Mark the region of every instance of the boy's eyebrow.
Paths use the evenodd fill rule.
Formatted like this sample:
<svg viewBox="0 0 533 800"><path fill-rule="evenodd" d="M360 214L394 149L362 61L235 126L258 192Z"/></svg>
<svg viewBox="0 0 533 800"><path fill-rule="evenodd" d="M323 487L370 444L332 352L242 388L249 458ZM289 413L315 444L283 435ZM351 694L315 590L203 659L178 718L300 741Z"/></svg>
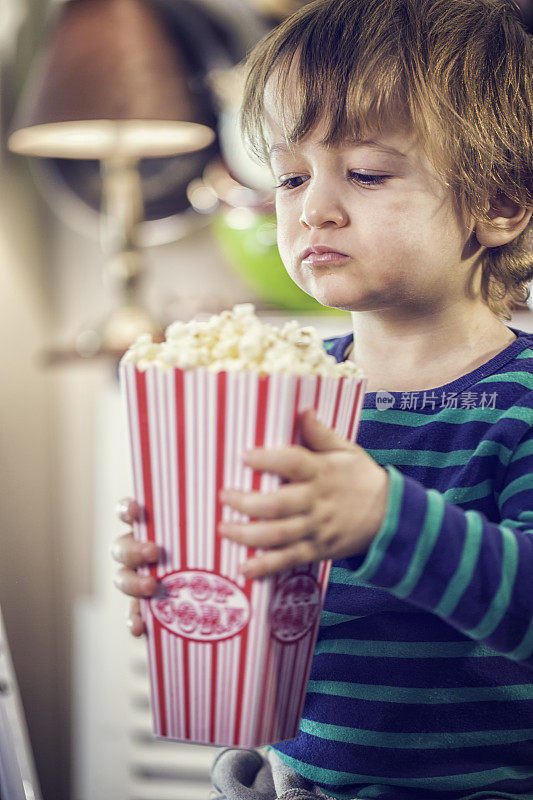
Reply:
<svg viewBox="0 0 533 800"><path fill-rule="evenodd" d="M407 158L406 154L391 146L371 140L347 140L345 144L346 147L361 146L367 146L401 158ZM272 145L269 151L269 160L277 153L286 154L290 152L289 146L284 142L279 142Z"/></svg>
<svg viewBox="0 0 533 800"><path fill-rule="evenodd" d="M290 148L284 142L279 142L272 145L269 151L269 158L272 159L272 156L278 153L282 153L284 154L290 152Z"/></svg>

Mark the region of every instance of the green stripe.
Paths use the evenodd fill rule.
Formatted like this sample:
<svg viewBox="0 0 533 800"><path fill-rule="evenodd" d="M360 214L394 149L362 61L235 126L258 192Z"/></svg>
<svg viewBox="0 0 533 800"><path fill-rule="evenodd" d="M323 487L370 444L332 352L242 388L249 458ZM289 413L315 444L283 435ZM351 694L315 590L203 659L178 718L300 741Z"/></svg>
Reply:
<svg viewBox="0 0 533 800"><path fill-rule="evenodd" d="M486 790L486 786L498 781L527 779L533 777L533 772L531 768L524 769L520 768L502 767L489 770L431 778L425 777L391 778L366 774L346 772L314 766L278 751L274 748L275 752L283 762L311 781L333 786L337 786L350 783L381 784L390 791L391 786L419 787L423 789L435 791L457 791L458 786L465 789L475 789L480 787ZM353 793L333 793L328 788L327 793L342 800L353 798ZM500 792L500 796L512 798L517 796Z"/></svg>
<svg viewBox="0 0 533 800"><path fill-rule="evenodd" d="M533 349L527 348L515 357L521 359L526 358L533 358Z"/></svg>
<svg viewBox="0 0 533 800"><path fill-rule="evenodd" d="M404 479L401 473L388 464L386 468L389 475L389 488L386 513L380 529L371 544L362 565L353 573L361 580L366 581L370 580L377 570L382 560L386 550L397 531L403 494Z"/></svg>
<svg viewBox="0 0 533 800"><path fill-rule="evenodd" d="M337 681L327 681L309 680L307 691L312 693L337 696L370 701L405 704L434 705L476 702L520 702L533 699L533 683L495 687L475 687L430 689L426 688L408 688L385 685L365 684Z"/></svg>
<svg viewBox="0 0 533 800"><path fill-rule="evenodd" d="M363 409L362 416L363 421L375 421L387 425L399 425L407 427L418 427L430 424L432 422L437 422L461 425L467 422L481 422L489 424L493 424L503 417L516 421L521 421L531 424L531 408L514 405L506 409L479 408L467 409L443 409L436 413L430 413L424 414L413 411L401 411L393 408L382 411L375 409Z"/></svg>
<svg viewBox="0 0 533 800"><path fill-rule="evenodd" d="M474 731L460 732L432 732L410 733L404 732L396 733L356 728L319 722L302 718L300 725L300 731L319 738L368 747L399 749L420 749L426 751L432 749L455 749L465 747L480 747L522 742L531 740L531 729Z"/></svg>
<svg viewBox="0 0 533 800"><path fill-rule="evenodd" d="M521 642L514 650L504 654L509 658L517 660L525 660L531 656L533 652L533 616L526 632L526 633Z"/></svg>
<svg viewBox="0 0 533 800"><path fill-rule="evenodd" d="M533 472L530 472L521 476L505 486L498 498L498 503L500 507L511 497L523 491L533 491Z"/></svg>
<svg viewBox="0 0 533 800"><path fill-rule="evenodd" d="M321 615L320 622L320 626L330 626L347 622L354 620L361 619L368 615L360 615L356 616L352 615L348 615L324 610Z"/></svg>
<svg viewBox="0 0 533 800"><path fill-rule="evenodd" d="M487 497L491 495L493 488L493 479L487 479L475 485L464 487L452 487L444 491L443 495L447 501L457 504L462 503L467 503Z"/></svg>
<svg viewBox="0 0 533 800"><path fill-rule="evenodd" d="M355 586L360 586L362 581L355 575L353 570L337 567L332 567L330 572L329 583ZM374 591L373 587L361 587L364 588L368 588L370 591Z"/></svg>
<svg viewBox="0 0 533 800"><path fill-rule="evenodd" d="M501 654L490 648L473 641L445 642L414 642L405 641L395 642L386 640L324 639L317 642L315 654L331 654L368 657L369 658L410 658L414 659L425 658L454 658L477 657L501 657Z"/></svg>
<svg viewBox="0 0 533 800"><path fill-rule="evenodd" d="M503 547L502 572L500 584L484 617L475 628L463 631L468 635L476 639L481 639L489 637L500 623L507 611L515 580L518 566L518 544L513 532L500 526Z"/></svg>
<svg viewBox="0 0 533 800"><path fill-rule="evenodd" d="M410 595L419 581L433 550L440 533L445 509L445 503L442 494L432 488L426 492L427 500L425 519L406 573L402 579L394 586L390 587L390 591L399 598L404 598Z"/></svg>
<svg viewBox="0 0 533 800"><path fill-rule="evenodd" d="M522 520L533 523L533 510L527 510L520 512L518 515L518 520L522 521Z"/></svg>
<svg viewBox="0 0 533 800"><path fill-rule="evenodd" d="M381 411L374 409L363 409L362 416L363 421L373 421L388 425L396 425L408 427L420 427L435 422L463 425L466 421L478 421L493 424L501 418L502 412L498 409L492 409L486 408L482 409L476 408L465 411L465 409L443 409L438 412L418 413L414 411L402 411L391 408Z"/></svg>
<svg viewBox="0 0 533 800"><path fill-rule="evenodd" d="M474 457L482 457L496 455L504 467L509 463L512 453L511 449L494 440L484 440L476 448L447 451L400 449L383 449L367 448L367 452L380 464L389 463L399 466L426 466L438 468L453 466L463 466Z"/></svg>
<svg viewBox="0 0 533 800"><path fill-rule="evenodd" d="M498 384L514 383L522 385L529 389L533 388L533 376L531 373L524 371L509 371L511 372L500 373L500 375L490 376L479 380L476 385L485 383Z"/></svg>
<svg viewBox="0 0 533 800"><path fill-rule="evenodd" d="M531 425L532 419L532 409L527 407L519 406L511 406L505 413L505 417L517 421L521 421L525 422L529 425ZM512 415L509 414L513 411Z"/></svg>
<svg viewBox="0 0 533 800"><path fill-rule="evenodd" d="M469 510L465 512L467 524L460 562L439 603L435 609L435 613L443 617L451 616L466 588L470 583L477 561L481 544L483 525L481 515L477 512Z"/></svg>
<svg viewBox="0 0 533 800"><path fill-rule="evenodd" d="M533 440L527 440L529 441L522 442L515 450L512 455L512 459L510 459L510 462L513 463L524 457L533 456Z"/></svg>

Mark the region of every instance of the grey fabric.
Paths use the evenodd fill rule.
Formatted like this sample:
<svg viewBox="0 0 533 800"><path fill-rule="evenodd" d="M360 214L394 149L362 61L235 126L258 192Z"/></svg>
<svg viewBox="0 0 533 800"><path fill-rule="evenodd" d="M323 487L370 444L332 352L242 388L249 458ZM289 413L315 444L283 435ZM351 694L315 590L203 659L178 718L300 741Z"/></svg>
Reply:
<svg viewBox="0 0 533 800"><path fill-rule="evenodd" d="M319 790L315 790L309 781L296 773L284 764L273 751L269 751L267 760L257 751L252 749L228 748L219 753L211 769L211 778L215 788L219 793L210 800L314 800L318 797L325 797Z"/></svg>
<svg viewBox="0 0 533 800"><path fill-rule="evenodd" d="M268 759L272 772L273 779L277 797L286 800L307 800L307 798L316 798L318 795L314 789L314 785L307 779L297 773L285 764L277 755L274 750L269 750L267 754Z"/></svg>
<svg viewBox="0 0 533 800"><path fill-rule="evenodd" d="M221 794L221 800L271 800L275 800L276 793L270 768L258 751L251 749L230 748L222 751L217 757L211 769L211 778L215 787Z"/></svg>

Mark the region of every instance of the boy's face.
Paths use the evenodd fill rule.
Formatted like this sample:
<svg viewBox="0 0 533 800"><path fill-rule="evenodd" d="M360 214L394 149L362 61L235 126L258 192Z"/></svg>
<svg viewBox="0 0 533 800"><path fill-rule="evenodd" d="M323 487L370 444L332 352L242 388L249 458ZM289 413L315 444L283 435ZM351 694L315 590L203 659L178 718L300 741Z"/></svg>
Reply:
<svg viewBox="0 0 533 800"><path fill-rule="evenodd" d="M325 132L325 124L320 124L301 142L288 150L277 111L275 82L267 85L265 106L269 145L276 145L271 154L271 167L276 181L276 203L279 251L288 273L301 288L324 305L353 311L394 309L397 314L402 308L409 315L435 311L441 304L465 299L470 267L475 261L479 246L469 225L458 217L449 191L442 186L421 148L407 130L390 130L365 142L350 142L326 148L319 143ZM314 247L325 252L305 256L305 250Z"/></svg>

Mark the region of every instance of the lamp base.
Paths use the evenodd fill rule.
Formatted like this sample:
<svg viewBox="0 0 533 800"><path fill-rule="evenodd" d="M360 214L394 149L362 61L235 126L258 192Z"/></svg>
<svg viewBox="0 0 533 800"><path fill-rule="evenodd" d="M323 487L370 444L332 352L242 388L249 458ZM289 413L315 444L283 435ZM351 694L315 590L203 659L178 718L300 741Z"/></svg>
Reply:
<svg viewBox="0 0 533 800"><path fill-rule="evenodd" d="M115 309L102 320L92 326L90 325L81 330L69 344L49 347L40 353L40 360L43 366L51 366L74 362L107 359L114 362L118 362L129 347L139 335L149 333L155 342L164 340L164 333L160 323L153 318L146 309L136 305L125 305Z"/></svg>
<svg viewBox="0 0 533 800"><path fill-rule="evenodd" d="M155 341L162 341L164 337L161 325L143 308L137 305L124 305L115 309L98 325L93 328L88 328L80 332L76 338L75 347L80 357L85 358L90 358L98 355L100 351L124 353L139 335L150 334Z"/></svg>

